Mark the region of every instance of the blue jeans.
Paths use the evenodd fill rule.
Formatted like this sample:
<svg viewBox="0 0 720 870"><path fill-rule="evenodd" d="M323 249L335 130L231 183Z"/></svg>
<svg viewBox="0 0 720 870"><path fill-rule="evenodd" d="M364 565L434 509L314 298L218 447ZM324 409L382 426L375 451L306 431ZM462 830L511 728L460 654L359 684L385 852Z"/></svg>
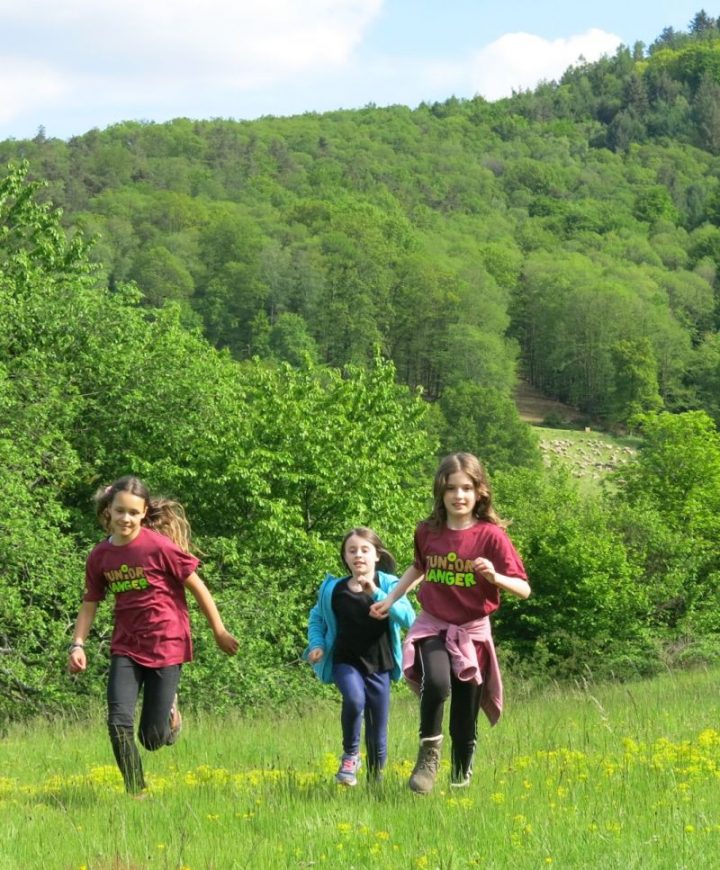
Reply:
<svg viewBox="0 0 720 870"><path fill-rule="evenodd" d="M390 686L390 671L366 675L354 666L343 663L336 663L333 667L333 678L342 696L341 722L343 737L343 753L355 755L359 753L362 720L365 720L365 741L369 773L376 773L385 766L387 755L387 729L389 714Z"/></svg>
<svg viewBox="0 0 720 870"><path fill-rule="evenodd" d="M107 690L108 714L108 729L114 754L128 792L134 793L146 788L141 759L133 734L136 704L142 687L143 699L138 735L141 744L150 751L158 749L166 744L170 734L169 715L180 678L181 664L155 669L142 666L128 657L112 655Z"/></svg>

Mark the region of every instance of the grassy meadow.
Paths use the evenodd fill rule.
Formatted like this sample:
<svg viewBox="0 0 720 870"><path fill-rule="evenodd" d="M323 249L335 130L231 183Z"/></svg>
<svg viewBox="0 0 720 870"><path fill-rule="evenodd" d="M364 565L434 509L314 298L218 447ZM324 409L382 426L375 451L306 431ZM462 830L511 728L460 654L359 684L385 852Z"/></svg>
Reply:
<svg viewBox="0 0 720 870"><path fill-rule="evenodd" d="M102 710L90 722L44 721L12 728L0 741L0 870L89 870L277 868L615 868L688 868L720 866L720 672L697 671L671 674L641 683L600 686L551 687L530 693L521 685L509 685L505 716L492 731L483 718L474 779L468 790L448 789L447 746L438 786L432 795L418 798L405 787L416 751L416 701L404 688L393 699L389 768L384 783L343 789L332 782L339 749L339 705L327 700L314 709L259 712L245 718L186 714L183 735L176 746L144 755L150 790L141 802L124 794L105 735Z"/></svg>
<svg viewBox="0 0 720 870"><path fill-rule="evenodd" d="M547 467L558 465L565 468L576 480L581 491L591 493L597 490L606 480L609 473L620 469L634 457L641 440L634 436L615 436L609 433L591 430L555 429L536 425L534 429L539 439L539 444L544 463Z"/></svg>
<svg viewBox="0 0 720 870"><path fill-rule="evenodd" d="M596 491L607 479L608 473L619 469L633 458L642 440L635 436L618 436L589 425L589 421L576 409L548 397L525 381L520 380L516 389L515 400L520 417L532 427L538 439L543 461L546 467L559 466L567 470L576 480L581 491L590 494Z"/></svg>

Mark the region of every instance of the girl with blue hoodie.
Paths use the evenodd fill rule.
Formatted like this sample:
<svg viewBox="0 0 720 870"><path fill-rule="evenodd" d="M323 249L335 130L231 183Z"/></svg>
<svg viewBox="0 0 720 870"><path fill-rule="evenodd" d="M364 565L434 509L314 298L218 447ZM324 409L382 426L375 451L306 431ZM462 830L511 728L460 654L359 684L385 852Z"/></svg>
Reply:
<svg viewBox="0 0 720 870"><path fill-rule="evenodd" d="M322 682L336 684L342 696L341 718L343 753L335 779L338 784L354 787L361 764L359 752L362 721L365 720L365 739L369 779L379 779L387 757L387 730L391 681L401 677L401 628L409 628L414 620L414 611L406 596L399 597L389 610L389 620L379 620L370 616L371 605L384 599L398 582L395 572L395 560L372 529L364 527L350 529L343 539L340 550L341 559L351 575L340 577L327 574L319 590L316 604L309 612L308 645L304 655Z"/></svg>

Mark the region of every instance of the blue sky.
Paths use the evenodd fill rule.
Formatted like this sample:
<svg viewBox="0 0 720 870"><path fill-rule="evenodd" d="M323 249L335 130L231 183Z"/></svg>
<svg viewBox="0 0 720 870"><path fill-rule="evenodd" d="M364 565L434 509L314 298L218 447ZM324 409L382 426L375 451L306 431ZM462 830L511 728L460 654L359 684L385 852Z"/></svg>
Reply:
<svg viewBox="0 0 720 870"><path fill-rule="evenodd" d="M684 32L702 4L680 0L605 0L599 4L565 0L550 3L535 0L185 0L0 0L0 139L33 137L42 125L48 136L64 139L125 120L164 121L175 117L252 119L264 115L287 115L368 105L404 104L413 107L422 102L480 94L491 100L557 77L581 56L590 61L614 52L619 44L651 43L666 26Z"/></svg>

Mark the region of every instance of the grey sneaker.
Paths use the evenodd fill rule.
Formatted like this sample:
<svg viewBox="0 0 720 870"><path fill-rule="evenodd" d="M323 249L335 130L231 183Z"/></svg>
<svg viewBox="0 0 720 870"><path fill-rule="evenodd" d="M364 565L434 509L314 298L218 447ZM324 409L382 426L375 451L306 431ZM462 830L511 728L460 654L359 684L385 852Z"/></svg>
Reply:
<svg viewBox="0 0 720 870"><path fill-rule="evenodd" d="M383 783L384 779L384 769L375 767L371 769L369 767L367 775L368 783L374 785L378 785Z"/></svg>
<svg viewBox="0 0 720 870"><path fill-rule="evenodd" d="M335 776L336 783L347 786L355 786L357 783L357 774L361 766L360 756L356 754L348 754L344 753L342 756L340 766Z"/></svg>
<svg viewBox="0 0 720 870"><path fill-rule="evenodd" d="M438 772L440 760L440 749L443 737L440 735L436 737L421 739L416 763L408 783L408 787L417 794L427 794L431 792Z"/></svg>

